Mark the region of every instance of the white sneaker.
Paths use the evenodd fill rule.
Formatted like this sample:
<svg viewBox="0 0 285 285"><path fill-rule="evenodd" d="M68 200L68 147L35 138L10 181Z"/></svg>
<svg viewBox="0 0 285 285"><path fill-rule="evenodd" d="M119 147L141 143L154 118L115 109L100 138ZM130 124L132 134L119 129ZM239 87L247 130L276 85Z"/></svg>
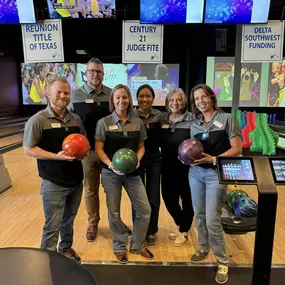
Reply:
<svg viewBox="0 0 285 285"><path fill-rule="evenodd" d="M176 237L175 242L175 246L180 246L182 245L187 241L188 237L188 232L182 232L184 233L179 232Z"/></svg>
<svg viewBox="0 0 285 285"><path fill-rule="evenodd" d="M228 280L228 267L227 265L219 264L218 267L215 280L216 280L217 283L222 284L226 283Z"/></svg>
<svg viewBox="0 0 285 285"><path fill-rule="evenodd" d="M179 233L179 229L178 227L175 231L171 232L170 231L169 238L171 240L175 240L177 236L180 232Z"/></svg>

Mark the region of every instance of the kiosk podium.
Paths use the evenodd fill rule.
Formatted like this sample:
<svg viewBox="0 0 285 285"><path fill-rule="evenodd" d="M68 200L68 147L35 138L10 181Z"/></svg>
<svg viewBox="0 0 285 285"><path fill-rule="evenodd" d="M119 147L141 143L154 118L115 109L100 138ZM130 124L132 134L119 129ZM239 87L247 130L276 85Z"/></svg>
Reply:
<svg viewBox="0 0 285 285"><path fill-rule="evenodd" d="M241 162L240 158L235 157L228 159L219 159L220 181L222 183L229 184L233 184L233 180L237 181L241 184L256 184L256 177L253 164L251 159L243 159ZM226 234L231 234L235 235L240 234L246 234L256 230L256 217L236 216L233 209L230 208L227 201L226 201L223 207L223 211L221 219L223 229Z"/></svg>
<svg viewBox="0 0 285 285"><path fill-rule="evenodd" d="M285 158L251 157L217 157L217 162L220 184L249 185L256 185L258 192L258 213L256 219L256 230L254 250L253 266L252 285L270 285L270 278L272 258L276 214L277 202L277 192L275 183L285 183ZM239 166L234 169L228 166L232 164ZM282 165L284 168L284 176L282 170Z"/></svg>

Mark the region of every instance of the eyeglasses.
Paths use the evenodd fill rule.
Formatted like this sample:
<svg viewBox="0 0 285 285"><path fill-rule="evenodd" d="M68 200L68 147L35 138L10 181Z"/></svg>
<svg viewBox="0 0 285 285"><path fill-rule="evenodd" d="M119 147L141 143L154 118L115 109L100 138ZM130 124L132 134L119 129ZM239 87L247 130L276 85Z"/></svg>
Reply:
<svg viewBox="0 0 285 285"><path fill-rule="evenodd" d="M92 69L88 69L87 72L91 73L89 74L93 74L97 73L98 75L102 75L103 73L103 71Z"/></svg>

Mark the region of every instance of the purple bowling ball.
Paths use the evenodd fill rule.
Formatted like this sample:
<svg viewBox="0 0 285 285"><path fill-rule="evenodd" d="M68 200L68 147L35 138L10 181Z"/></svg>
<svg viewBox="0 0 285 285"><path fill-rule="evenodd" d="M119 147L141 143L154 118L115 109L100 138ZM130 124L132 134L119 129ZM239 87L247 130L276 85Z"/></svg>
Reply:
<svg viewBox="0 0 285 285"><path fill-rule="evenodd" d="M200 141L193 139L185 139L180 145L178 151L178 155L180 160L186 164L191 164L195 161L194 160L200 159L203 157L202 153L204 152L203 147L203 146Z"/></svg>

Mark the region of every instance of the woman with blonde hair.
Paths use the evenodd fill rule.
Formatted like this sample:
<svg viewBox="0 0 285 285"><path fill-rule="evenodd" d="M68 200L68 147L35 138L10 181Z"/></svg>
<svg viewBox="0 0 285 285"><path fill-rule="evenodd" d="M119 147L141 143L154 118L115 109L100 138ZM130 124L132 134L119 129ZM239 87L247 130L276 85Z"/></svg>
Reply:
<svg viewBox="0 0 285 285"><path fill-rule="evenodd" d="M145 240L150 219L151 210L144 185L140 177L140 169L139 171L140 162L145 153L144 144L146 137L146 130L142 120L132 115L133 109L132 97L129 89L126 85L119 84L112 89L110 97L110 110L112 114L101 119L97 124L95 137L96 141L95 149L97 154L103 165L101 176L101 180L106 196L109 218L109 223L112 234L113 242L113 250L119 263L128 263L127 251L128 235L127 229L120 216L120 206L122 191L122 187L124 187L131 201L132 206L136 213L136 217L134 223L134 229L131 240L130 249L130 253L138 254L143 258L149 260L154 259L153 255L145 246ZM116 169L112 163L112 159L115 152L122 148L128 148L132 150L137 154L138 162L136 170L129 174L125 175Z"/></svg>
<svg viewBox="0 0 285 285"><path fill-rule="evenodd" d="M162 116L161 139L161 155L162 159L161 176L161 183L162 195L167 209L174 221L177 227L177 229L169 234L169 239L174 240L175 246L181 246L188 240L188 233L192 224L193 216L193 212L190 189L189 187L188 178L189 166L181 163L178 158L178 149L180 145L185 139L189 139L190 135L190 127L193 117L191 113L187 111L187 99L185 94L182 89L177 88L170 91L166 98L166 108L168 113ZM180 206L180 199L182 202L182 206Z"/></svg>

